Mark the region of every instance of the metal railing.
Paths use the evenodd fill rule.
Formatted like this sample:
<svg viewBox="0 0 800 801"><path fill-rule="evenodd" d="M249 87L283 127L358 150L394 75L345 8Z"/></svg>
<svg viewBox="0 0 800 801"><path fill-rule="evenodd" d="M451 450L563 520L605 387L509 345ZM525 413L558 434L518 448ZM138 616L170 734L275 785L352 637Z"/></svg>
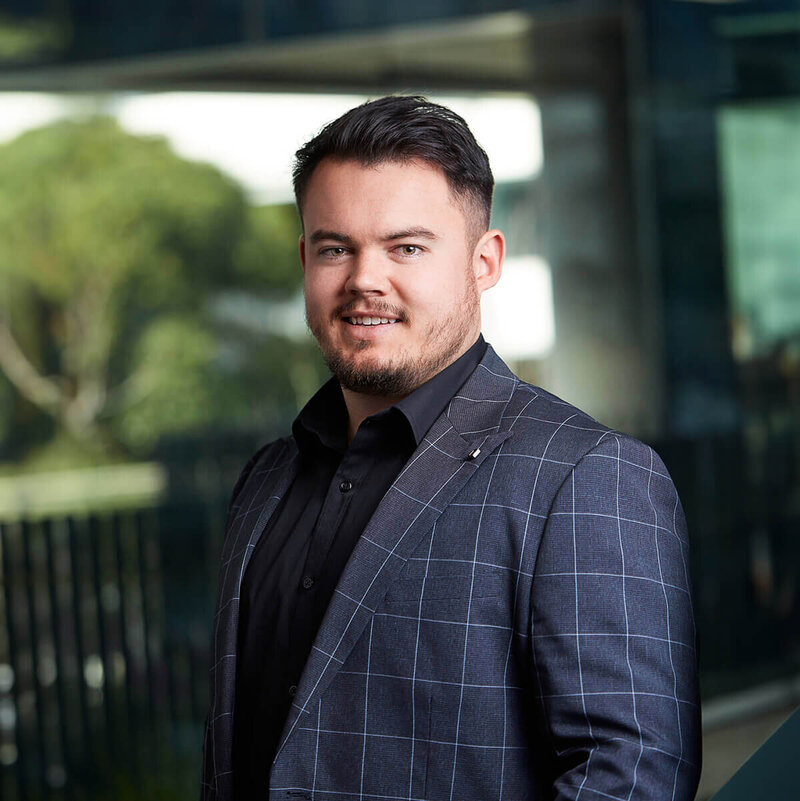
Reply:
<svg viewBox="0 0 800 801"><path fill-rule="evenodd" d="M201 731L207 703L208 648L218 547L222 535L224 504L164 506L158 509L0 524L0 624L0 797L6 801L43 799L140 798L183 798L195 795L199 780Z"/></svg>

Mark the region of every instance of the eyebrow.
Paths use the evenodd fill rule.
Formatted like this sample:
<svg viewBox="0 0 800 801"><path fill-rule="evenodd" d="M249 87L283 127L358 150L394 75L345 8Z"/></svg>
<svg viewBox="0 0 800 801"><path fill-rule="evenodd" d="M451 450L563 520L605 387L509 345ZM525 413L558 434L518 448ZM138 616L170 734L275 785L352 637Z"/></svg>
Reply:
<svg viewBox="0 0 800 801"><path fill-rule="evenodd" d="M392 241L400 239L416 239L418 238L430 240L438 240L439 236L428 229L418 226L391 233L383 237L383 241Z"/></svg>
<svg viewBox="0 0 800 801"><path fill-rule="evenodd" d="M315 244L324 241L334 241L341 242L348 245L353 245L355 240L343 233L330 230L319 229L314 231L309 238L310 243Z"/></svg>
<svg viewBox="0 0 800 801"><path fill-rule="evenodd" d="M432 231L421 226L417 226L389 233L381 238L381 241L388 242L404 239L415 239L438 240L440 237ZM309 241L312 244L316 244L322 241L331 241L340 242L346 245L351 246L355 244L353 238L341 232L331 230L319 229L310 234Z"/></svg>

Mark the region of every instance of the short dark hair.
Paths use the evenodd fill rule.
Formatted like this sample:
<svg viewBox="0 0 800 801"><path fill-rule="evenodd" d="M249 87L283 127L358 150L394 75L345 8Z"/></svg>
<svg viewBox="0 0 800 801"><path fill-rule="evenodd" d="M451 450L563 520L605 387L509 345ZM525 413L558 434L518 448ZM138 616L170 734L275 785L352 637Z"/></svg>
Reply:
<svg viewBox="0 0 800 801"><path fill-rule="evenodd" d="M443 172L454 195L470 202L484 231L489 227L494 181L487 155L477 142L464 119L448 108L432 102L421 96L391 95L367 102L350 110L322 128L320 132L296 152L293 170L293 185L298 208L301 212L307 186L315 169L323 159L352 160L366 166L387 162L403 162L418 159L440 168Z"/></svg>

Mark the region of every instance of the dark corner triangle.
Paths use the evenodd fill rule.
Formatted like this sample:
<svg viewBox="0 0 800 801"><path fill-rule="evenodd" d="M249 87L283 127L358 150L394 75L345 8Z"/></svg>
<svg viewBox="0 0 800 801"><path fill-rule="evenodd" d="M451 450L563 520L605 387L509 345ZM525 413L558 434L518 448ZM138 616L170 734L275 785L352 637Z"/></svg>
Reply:
<svg viewBox="0 0 800 801"><path fill-rule="evenodd" d="M800 709L797 709L777 730L744 764L737 772L710 801L753 801L757 799L770 799L776 801L788 801L800 798L800 772L797 767L800 756Z"/></svg>

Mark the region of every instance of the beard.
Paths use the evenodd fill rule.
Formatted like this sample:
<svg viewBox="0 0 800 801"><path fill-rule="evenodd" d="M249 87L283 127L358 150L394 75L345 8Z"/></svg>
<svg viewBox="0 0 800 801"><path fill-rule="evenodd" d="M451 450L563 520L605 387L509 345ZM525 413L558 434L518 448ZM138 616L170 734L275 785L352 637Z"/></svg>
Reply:
<svg viewBox="0 0 800 801"><path fill-rule="evenodd" d="M459 303L454 304L452 313L443 319L439 318L428 326L421 339L421 345L416 353L401 348L389 358L372 360L355 358L375 345L370 341L360 341L353 346L349 353L337 348L323 329L323 325L306 310L307 325L319 344L325 362L332 374L344 389L368 395L392 397L405 397L450 364L463 348L473 326L479 307L479 297L474 283L467 285ZM398 325L409 324L409 317L402 310L387 304L371 302L368 307L375 316L388 315L399 319ZM357 299L336 310L334 319L340 319L360 303Z"/></svg>

